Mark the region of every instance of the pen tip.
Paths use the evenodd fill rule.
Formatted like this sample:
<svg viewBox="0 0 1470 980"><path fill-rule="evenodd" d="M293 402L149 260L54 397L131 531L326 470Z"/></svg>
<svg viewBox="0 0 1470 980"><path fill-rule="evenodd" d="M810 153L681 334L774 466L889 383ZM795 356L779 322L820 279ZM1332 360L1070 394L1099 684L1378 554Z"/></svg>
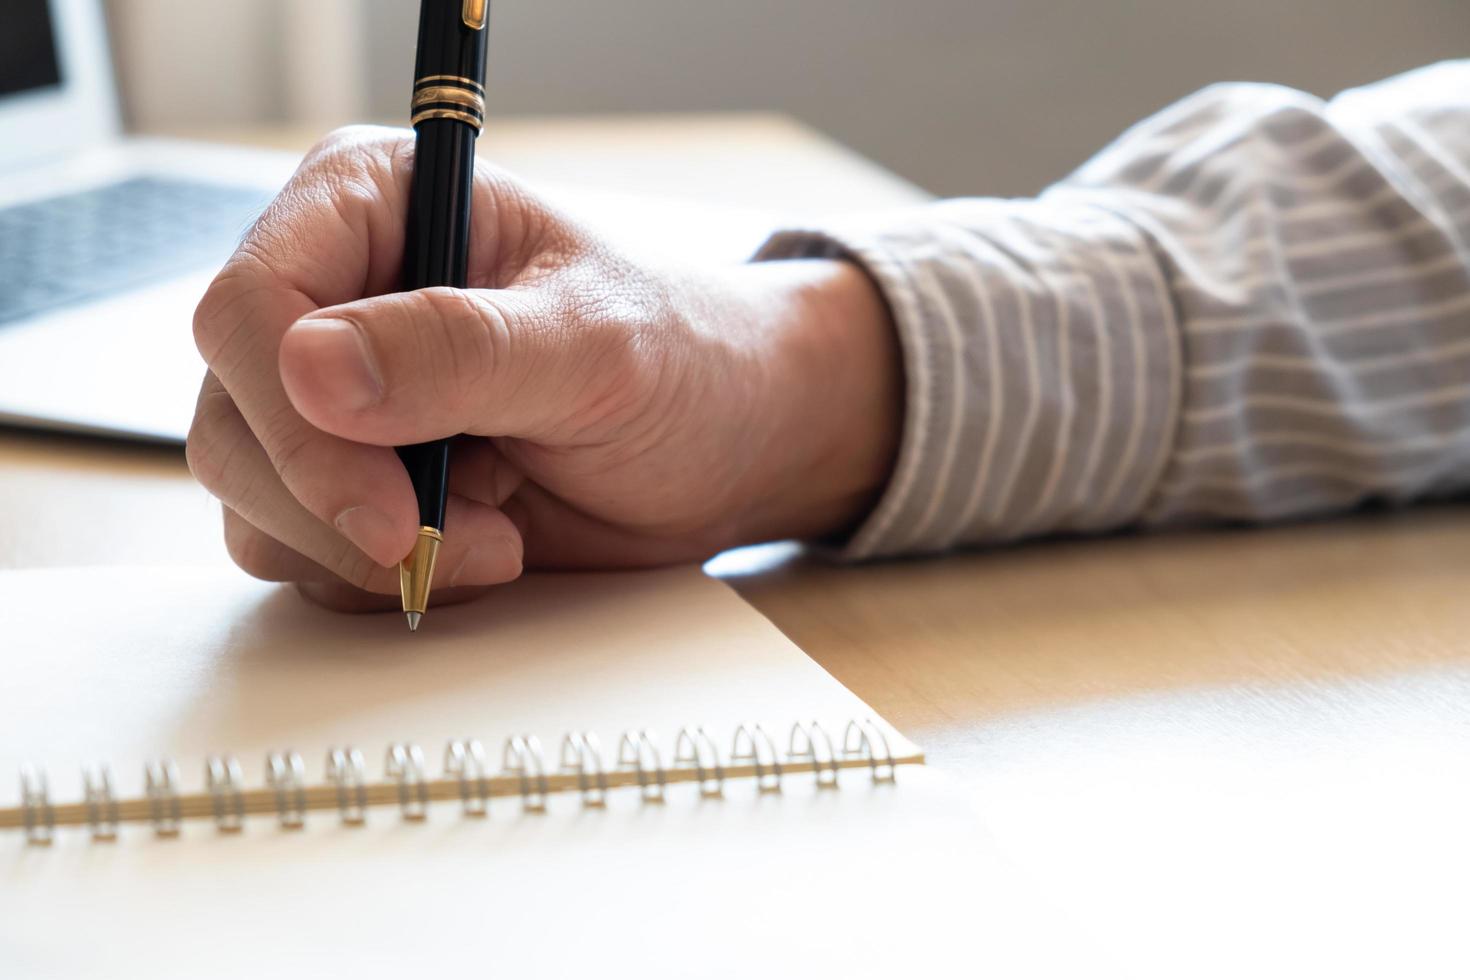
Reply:
<svg viewBox="0 0 1470 980"><path fill-rule="evenodd" d="M422 614L415 611L406 612L408 627L411 632L416 632L419 626L421 620Z"/></svg>

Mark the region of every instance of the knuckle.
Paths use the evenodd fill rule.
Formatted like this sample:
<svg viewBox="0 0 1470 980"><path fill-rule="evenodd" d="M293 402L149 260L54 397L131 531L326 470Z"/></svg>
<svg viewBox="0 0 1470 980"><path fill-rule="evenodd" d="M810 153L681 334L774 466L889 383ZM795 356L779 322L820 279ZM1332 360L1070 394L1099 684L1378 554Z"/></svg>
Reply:
<svg viewBox="0 0 1470 980"><path fill-rule="evenodd" d="M222 389L203 392L201 396L187 437L185 450L186 462L195 479L214 495L221 496L230 470L230 459L233 454L234 427L227 424L230 415L238 412L228 394Z"/></svg>
<svg viewBox="0 0 1470 980"><path fill-rule="evenodd" d="M227 553L238 567L255 578L270 580L276 573L276 566L271 557L275 549L274 543L261 532L240 518L226 515L224 534Z"/></svg>
<svg viewBox="0 0 1470 980"><path fill-rule="evenodd" d="M295 174L246 236L237 254L291 282L308 281L314 263L335 261L312 247L322 235L344 230L351 238L366 238L370 215L386 201L395 201L405 137L400 132L372 127L348 127L331 133L314 147Z"/></svg>
<svg viewBox="0 0 1470 980"><path fill-rule="evenodd" d="M288 189L298 198L330 204L345 221L364 205L374 205L392 196L401 176L406 178L411 161L410 144L403 132L374 127L356 126L337 131L322 144L312 160Z"/></svg>
<svg viewBox="0 0 1470 980"><path fill-rule="evenodd" d="M306 156L306 167L316 167L324 164L337 165L343 162L355 163L361 160L366 151L384 149L392 151L407 139L406 131L378 126L355 124L336 128L318 140Z"/></svg>
<svg viewBox="0 0 1470 980"><path fill-rule="evenodd" d="M216 341L218 334L217 325L221 310L225 303L226 285L220 281L222 276L216 278L211 284L195 309L192 320L192 333L197 350L206 363L210 363L218 345Z"/></svg>
<svg viewBox="0 0 1470 980"><path fill-rule="evenodd" d="M248 324L251 300L259 286L258 278L259 264L246 242L236 253L211 283L195 310L192 321L193 340L202 358L213 368L233 341Z"/></svg>
<svg viewBox="0 0 1470 980"><path fill-rule="evenodd" d="M304 158L306 167L314 167L326 160L348 152L363 139L363 130L369 127L348 125L335 128L324 135L313 145Z"/></svg>
<svg viewBox="0 0 1470 980"><path fill-rule="evenodd" d="M344 539L336 547L327 565L330 570L345 582L359 589L366 591L372 591L373 581L381 567L364 553Z"/></svg>
<svg viewBox="0 0 1470 980"><path fill-rule="evenodd" d="M297 495L306 484L304 470L309 464L308 448L312 445L313 437L308 427L291 406L287 405L276 410L264 423L262 440L272 465L283 483Z"/></svg>

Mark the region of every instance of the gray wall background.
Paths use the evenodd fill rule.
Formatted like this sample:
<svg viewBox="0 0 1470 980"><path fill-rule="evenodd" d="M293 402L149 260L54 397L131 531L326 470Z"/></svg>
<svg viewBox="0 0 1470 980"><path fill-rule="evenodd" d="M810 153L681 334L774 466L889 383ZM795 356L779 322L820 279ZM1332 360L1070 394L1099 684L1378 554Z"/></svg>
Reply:
<svg viewBox="0 0 1470 980"><path fill-rule="evenodd" d="M766 110L788 112L940 194L1031 194L1063 175L1132 122L1214 80L1271 80L1324 95L1412 67L1470 51L1470 0L588 0L494 0L491 81L492 111L503 114ZM363 61L359 79L337 103L380 119L402 119L410 78L418 0L107 0L118 30L129 117L149 128L208 121L271 121L300 115L300 92L321 92L324 82L353 73L296 57L296 96L280 62L311 18L303 4L328 4L357 14L359 36L349 57Z"/></svg>
<svg viewBox="0 0 1470 980"><path fill-rule="evenodd" d="M791 112L938 194L1029 194L1065 174L1132 122L1212 81L1243 79L1279 82L1324 95L1414 66L1470 52L1470 0L741 0L735 3L706 0L495 0L491 73L494 108L502 112L579 112L769 108ZM397 109L405 91L416 4L405 0L369 0L368 49L373 62L371 104L387 113Z"/></svg>

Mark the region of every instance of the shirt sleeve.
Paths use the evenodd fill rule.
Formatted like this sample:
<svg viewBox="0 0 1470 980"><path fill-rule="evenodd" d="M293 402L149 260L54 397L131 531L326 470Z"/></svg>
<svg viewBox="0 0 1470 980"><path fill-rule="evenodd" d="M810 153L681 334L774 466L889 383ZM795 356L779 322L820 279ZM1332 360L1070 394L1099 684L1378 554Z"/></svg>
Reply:
<svg viewBox="0 0 1470 980"><path fill-rule="evenodd" d="M899 332L907 384L904 428L896 468L877 506L845 546L848 558L926 552L1037 535L1220 520L1268 521L1354 508L1370 500L1398 503L1470 490L1470 98L1470 60L1437 65L1324 101L1277 86L1234 84L1211 87L1136 126L1065 181L1030 200L957 200L776 234L757 259L842 256L863 264L885 294Z"/></svg>

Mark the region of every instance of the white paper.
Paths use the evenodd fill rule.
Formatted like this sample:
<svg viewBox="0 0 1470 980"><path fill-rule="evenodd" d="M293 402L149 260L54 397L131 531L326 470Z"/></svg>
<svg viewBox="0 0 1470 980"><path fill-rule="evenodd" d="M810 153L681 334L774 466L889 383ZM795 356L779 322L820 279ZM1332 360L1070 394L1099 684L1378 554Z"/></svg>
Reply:
<svg viewBox="0 0 1470 980"><path fill-rule="evenodd" d="M995 853L975 816L939 774L905 765L895 785L874 785L864 771L845 772L838 790L815 790L811 777L789 776L779 795L731 781L722 799L701 799L693 786L673 787L661 806L618 791L605 810L584 809L575 796L555 797L547 814L522 814L516 801L494 800L489 819L473 820L442 804L420 825L376 809L363 829L343 828L332 813L312 813L304 830L288 833L257 817L235 838L194 822L174 841L128 826L116 844L93 843L83 830L60 830L52 847L27 847L16 832L0 837L0 973L7 978L51 977L538 976L1045 976L1103 972L1074 947L1071 931ZM448 738L479 736L495 756L505 735L539 734L550 766L564 731L597 730L610 757L623 730L653 727L667 759L678 727L702 723L726 753L736 724L758 720L782 738L793 720L816 718L840 737L840 722L872 713L728 589L694 570L529 578L470 606L432 610L419 634L408 635L398 616L344 617L311 607L295 594L222 571L110 569L0 573L0 635L7 637L0 711L0 773L33 762L49 772L54 802L78 799L80 765L110 760L120 793L137 794L144 760L165 754L178 760L186 790L200 788L205 755L235 752L257 786L267 750L298 749L318 782L329 745L361 747L375 777L389 741L421 743L434 774ZM915 751L885 724L896 753ZM0 787L0 806L17 803L15 787Z"/></svg>

